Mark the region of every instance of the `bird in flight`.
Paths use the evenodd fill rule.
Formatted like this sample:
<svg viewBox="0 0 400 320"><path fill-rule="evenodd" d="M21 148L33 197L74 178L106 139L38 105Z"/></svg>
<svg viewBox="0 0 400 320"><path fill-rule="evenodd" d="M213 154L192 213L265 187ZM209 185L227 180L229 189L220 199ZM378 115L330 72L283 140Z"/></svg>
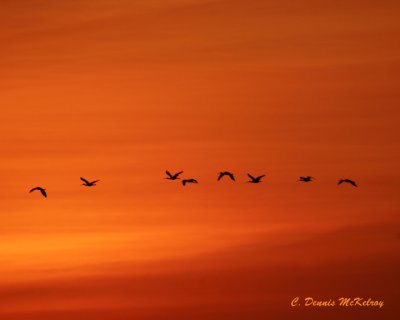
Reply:
<svg viewBox="0 0 400 320"><path fill-rule="evenodd" d="M101 181L99 180L89 181L82 177L79 178L84 182L82 185L89 187L95 186L98 181Z"/></svg>
<svg viewBox="0 0 400 320"><path fill-rule="evenodd" d="M254 177L250 174L248 174L248 177L252 180L247 181L250 183L260 183L262 178L266 175L257 176L259 177Z"/></svg>
<svg viewBox="0 0 400 320"><path fill-rule="evenodd" d="M188 183L197 183L199 182L195 179L186 179L182 180L183 187L184 186Z"/></svg>
<svg viewBox="0 0 400 320"><path fill-rule="evenodd" d="M310 176L300 176L298 181L305 182L310 182L314 180L314 178Z"/></svg>
<svg viewBox="0 0 400 320"><path fill-rule="evenodd" d="M355 181L348 179L342 179L338 181L338 185L339 185L343 183L348 183L354 186L354 187L358 187Z"/></svg>
<svg viewBox="0 0 400 320"><path fill-rule="evenodd" d="M224 172L220 172L218 177L218 181L222 179L222 177L226 176L230 177L231 180L235 181L235 179L233 173L226 171L222 171Z"/></svg>
<svg viewBox="0 0 400 320"><path fill-rule="evenodd" d="M32 188L30 191L30 193L36 190L40 191L43 196L46 197L47 197L47 194L44 188L38 187L34 187L36 188Z"/></svg>
<svg viewBox="0 0 400 320"><path fill-rule="evenodd" d="M166 173L168 177L165 179L173 180L180 179L179 176L179 175L183 173L183 171L178 172L174 174L172 174L167 170L166 169Z"/></svg>

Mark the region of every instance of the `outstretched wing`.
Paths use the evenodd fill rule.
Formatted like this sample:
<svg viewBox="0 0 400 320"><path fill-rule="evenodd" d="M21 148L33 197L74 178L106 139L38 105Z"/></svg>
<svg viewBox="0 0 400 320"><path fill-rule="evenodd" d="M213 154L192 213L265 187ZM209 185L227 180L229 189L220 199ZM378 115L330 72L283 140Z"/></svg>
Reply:
<svg viewBox="0 0 400 320"><path fill-rule="evenodd" d="M355 181L349 180L348 182L355 187L357 187L357 185Z"/></svg>
<svg viewBox="0 0 400 320"><path fill-rule="evenodd" d="M260 175L262 176L259 176L255 179L259 181L264 177L265 177L265 175Z"/></svg>
<svg viewBox="0 0 400 320"><path fill-rule="evenodd" d="M234 175L231 173L228 174L230 178L234 181L235 181Z"/></svg>
<svg viewBox="0 0 400 320"><path fill-rule="evenodd" d="M338 181L338 185L342 184L342 183L346 181L342 179Z"/></svg>
<svg viewBox="0 0 400 320"><path fill-rule="evenodd" d="M80 177L80 178L84 183L89 184L91 183L89 181L82 177Z"/></svg>
<svg viewBox="0 0 400 320"><path fill-rule="evenodd" d="M219 181L225 174L224 172L220 172L220 173L217 180Z"/></svg>
<svg viewBox="0 0 400 320"><path fill-rule="evenodd" d="M250 179L254 181L255 180L257 179L255 178L250 174L247 174Z"/></svg>
<svg viewBox="0 0 400 320"><path fill-rule="evenodd" d="M93 184L94 184L100 181L101 180L95 180L90 183Z"/></svg>

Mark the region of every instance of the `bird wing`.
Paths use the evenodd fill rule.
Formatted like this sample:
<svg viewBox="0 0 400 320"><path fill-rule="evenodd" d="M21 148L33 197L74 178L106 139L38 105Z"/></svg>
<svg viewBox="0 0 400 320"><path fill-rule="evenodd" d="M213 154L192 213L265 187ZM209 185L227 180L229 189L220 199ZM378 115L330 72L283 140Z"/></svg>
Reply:
<svg viewBox="0 0 400 320"><path fill-rule="evenodd" d="M225 174L222 172L220 172L220 173L217 180L219 181Z"/></svg>
<svg viewBox="0 0 400 320"><path fill-rule="evenodd" d="M90 182L84 178L82 177L80 177L81 180L87 184L90 184Z"/></svg>
<svg viewBox="0 0 400 320"><path fill-rule="evenodd" d="M41 188L39 189L41 193L44 197L47 197L47 194L45 190Z"/></svg>
<svg viewBox="0 0 400 320"><path fill-rule="evenodd" d="M182 180L183 187L184 186L185 186L188 181L186 180Z"/></svg>
<svg viewBox="0 0 400 320"><path fill-rule="evenodd" d="M264 177L266 176L264 175L260 175L262 176L258 176L257 179L258 180L260 180Z"/></svg>
<svg viewBox="0 0 400 320"><path fill-rule="evenodd" d="M250 174L247 174L250 179L254 181L255 180L257 179L255 178Z"/></svg>
<svg viewBox="0 0 400 320"><path fill-rule="evenodd" d="M233 173L230 173L228 174L230 178L234 181L235 181L235 177L234 177Z"/></svg>
<svg viewBox="0 0 400 320"><path fill-rule="evenodd" d="M342 184L345 180L342 179L338 181L338 185Z"/></svg>
<svg viewBox="0 0 400 320"><path fill-rule="evenodd" d="M349 180L348 182L355 187L357 187L357 185L355 181Z"/></svg>
<svg viewBox="0 0 400 320"><path fill-rule="evenodd" d="M167 175L171 178L173 177L171 173L167 170L165 171Z"/></svg>
<svg viewBox="0 0 400 320"><path fill-rule="evenodd" d="M95 180L90 183L93 184L94 184L100 181L101 180Z"/></svg>
<svg viewBox="0 0 400 320"><path fill-rule="evenodd" d="M174 175L177 177L184 172L182 171L179 172Z"/></svg>
<svg viewBox="0 0 400 320"><path fill-rule="evenodd" d="M39 187L34 187L36 188L33 188L28 192L32 192L36 190L40 190Z"/></svg>

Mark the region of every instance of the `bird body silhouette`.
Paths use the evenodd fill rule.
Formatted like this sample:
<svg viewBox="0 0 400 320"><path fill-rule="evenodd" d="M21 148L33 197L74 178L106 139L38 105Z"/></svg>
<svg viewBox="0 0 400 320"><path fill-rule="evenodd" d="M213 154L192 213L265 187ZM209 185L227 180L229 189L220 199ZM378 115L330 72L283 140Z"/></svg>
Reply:
<svg viewBox="0 0 400 320"><path fill-rule="evenodd" d="M254 177L250 174L248 174L248 177L252 180L247 181L250 183L258 183L262 182L261 179L266 175L257 176L259 177Z"/></svg>
<svg viewBox="0 0 400 320"><path fill-rule="evenodd" d="M195 179L186 179L182 180L183 187L184 186L188 183L197 183L199 182Z"/></svg>
<svg viewBox="0 0 400 320"><path fill-rule="evenodd" d="M84 186L90 187L95 186L98 181L101 181L99 180L89 181L82 177L79 178L85 183L81 184Z"/></svg>
<svg viewBox="0 0 400 320"><path fill-rule="evenodd" d="M222 177L227 176L232 180L235 181L235 177L234 177L233 173L226 171L222 171L224 172L220 172L217 181L218 179L218 181L222 179Z"/></svg>
<svg viewBox="0 0 400 320"><path fill-rule="evenodd" d="M348 183L354 186L354 187L358 187L355 181L348 179L342 179L338 181L338 185L339 185L343 183Z"/></svg>
<svg viewBox="0 0 400 320"><path fill-rule="evenodd" d="M41 187L37 187L33 188L29 191L30 193L36 190L40 191L43 196L43 197L47 197L46 189L45 189Z"/></svg>
<svg viewBox="0 0 400 320"><path fill-rule="evenodd" d="M179 175L183 173L183 171L178 172L174 174L172 174L167 170L166 169L166 173L168 177L164 179L174 180L179 179L180 179L179 176Z"/></svg>
<svg viewBox="0 0 400 320"><path fill-rule="evenodd" d="M314 178L310 176L300 176L298 181L303 182L310 182L314 180Z"/></svg>

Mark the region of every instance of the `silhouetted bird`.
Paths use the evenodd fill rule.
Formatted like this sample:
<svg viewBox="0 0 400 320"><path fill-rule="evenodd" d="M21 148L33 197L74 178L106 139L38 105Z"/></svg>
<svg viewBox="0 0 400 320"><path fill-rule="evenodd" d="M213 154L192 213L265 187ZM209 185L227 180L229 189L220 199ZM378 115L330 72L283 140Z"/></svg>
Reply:
<svg viewBox="0 0 400 320"><path fill-rule="evenodd" d="M183 171L181 171L177 173L176 172L173 176L167 169L166 173L168 177L165 179L173 180L180 179L179 176L179 175L183 173Z"/></svg>
<svg viewBox="0 0 400 320"><path fill-rule="evenodd" d="M343 183L348 183L354 186L354 187L358 187L355 181L348 179L341 179L340 181L339 179L338 185L339 185Z"/></svg>
<svg viewBox="0 0 400 320"><path fill-rule="evenodd" d="M91 182L82 177L79 178L84 182L82 185L89 187L95 186L98 181L99 181L101 180L97 180L91 181Z"/></svg>
<svg viewBox="0 0 400 320"><path fill-rule="evenodd" d="M44 197L47 197L47 194L44 188L38 187L36 187L30 190L30 193L36 190L39 190Z"/></svg>
<svg viewBox="0 0 400 320"><path fill-rule="evenodd" d="M260 183L261 181L261 179L266 175L262 175L257 177L253 177L252 175L248 174L248 177L252 180L247 181L250 183Z"/></svg>
<svg viewBox="0 0 400 320"><path fill-rule="evenodd" d="M314 180L314 178L310 176L300 176L298 181L305 182L310 182Z"/></svg>
<svg viewBox="0 0 400 320"><path fill-rule="evenodd" d="M221 180L222 177L226 176L230 177L231 180L235 181L235 179L233 173L226 171L222 171L224 172L220 172L218 177L218 181Z"/></svg>
<svg viewBox="0 0 400 320"><path fill-rule="evenodd" d="M186 183L197 183L199 182L195 179L186 179L182 180L183 187L184 185L185 187Z"/></svg>

